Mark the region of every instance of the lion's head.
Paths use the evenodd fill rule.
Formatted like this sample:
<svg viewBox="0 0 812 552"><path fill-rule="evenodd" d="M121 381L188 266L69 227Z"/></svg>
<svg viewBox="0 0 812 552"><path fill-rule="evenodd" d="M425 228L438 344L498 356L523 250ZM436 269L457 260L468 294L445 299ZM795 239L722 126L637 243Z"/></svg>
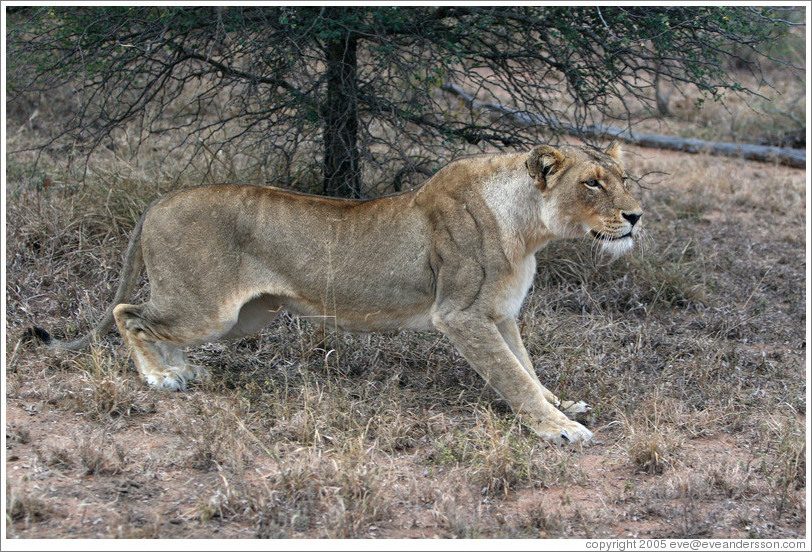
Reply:
<svg viewBox="0 0 812 552"><path fill-rule="evenodd" d="M631 249L640 227L641 207L626 185L627 175L621 164L621 152L618 144L614 143L604 151L583 147L569 146L553 147L548 145L540 146L531 151L526 163L528 169L544 199L542 219L547 228L559 237L570 238L589 236L602 246L603 251L616 258Z"/></svg>

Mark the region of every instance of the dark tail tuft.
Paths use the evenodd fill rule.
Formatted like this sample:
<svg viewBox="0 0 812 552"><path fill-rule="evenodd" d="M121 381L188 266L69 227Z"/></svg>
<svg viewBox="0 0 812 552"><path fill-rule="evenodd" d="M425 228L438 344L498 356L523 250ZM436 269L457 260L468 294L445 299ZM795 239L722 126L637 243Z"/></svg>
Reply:
<svg viewBox="0 0 812 552"><path fill-rule="evenodd" d="M29 343L36 341L42 342L46 345L50 345L53 340L49 332L41 328L35 326L31 326L25 330L21 337L24 342Z"/></svg>

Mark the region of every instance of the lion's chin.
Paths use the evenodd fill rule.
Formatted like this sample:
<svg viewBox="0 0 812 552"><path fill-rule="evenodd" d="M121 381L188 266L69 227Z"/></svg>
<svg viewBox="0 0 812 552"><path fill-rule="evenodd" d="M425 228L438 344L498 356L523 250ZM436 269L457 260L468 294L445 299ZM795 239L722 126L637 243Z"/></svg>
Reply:
<svg viewBox="0 0 812 552"><path fill-rule="evenodd" d="M599 240L602 247L602 252L613 260L627 253L633 249L634 245L634 241L630 234L626 236L609 241L605 240Z"/></svg>

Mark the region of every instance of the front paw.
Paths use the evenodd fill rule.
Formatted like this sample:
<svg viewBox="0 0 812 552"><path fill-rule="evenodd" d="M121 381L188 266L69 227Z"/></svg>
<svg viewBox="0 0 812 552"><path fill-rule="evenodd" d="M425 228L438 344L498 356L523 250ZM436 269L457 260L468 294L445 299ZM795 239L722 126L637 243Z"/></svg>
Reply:
<svg viewBox="0 0 812 552"><path fill-rule="evenodd" d="M149 386L155 389L164 389L172 391L184 391L186 388L186 382L184 378L173 372L149 374L143 377Z"/></svg>
<svg viewBox="0 0 812 552"><path fill-rule="evenodd" d="M594 417L592 414L592 407L583 401L573 402L575 401L561 401L559 408L566 416L572 420L589 423Z"/></svg>
<svg viewBox="0 0 812 552"><path fill-rule="evenodd" d="M579 443L585 443L592 439L593 433L588 429L579 423L568 420L566 423L556 423L558 422L534 424L533 431L544 440L560 445L567 445Z"/></svg>

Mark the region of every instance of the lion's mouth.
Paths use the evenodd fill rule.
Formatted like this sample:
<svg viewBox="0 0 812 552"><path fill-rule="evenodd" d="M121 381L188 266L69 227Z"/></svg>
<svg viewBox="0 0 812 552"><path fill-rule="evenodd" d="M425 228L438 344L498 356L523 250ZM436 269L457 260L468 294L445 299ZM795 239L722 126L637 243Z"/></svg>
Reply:
<svg viewBox="0 0 812 552"><path fill-rule="evenodd" d="M596 240L608 242L613 241L621 240L627 238L631 238L631 231L625 234L620 236L609 236L600 232L595 230L591 230L591 234Z"/></svg>

